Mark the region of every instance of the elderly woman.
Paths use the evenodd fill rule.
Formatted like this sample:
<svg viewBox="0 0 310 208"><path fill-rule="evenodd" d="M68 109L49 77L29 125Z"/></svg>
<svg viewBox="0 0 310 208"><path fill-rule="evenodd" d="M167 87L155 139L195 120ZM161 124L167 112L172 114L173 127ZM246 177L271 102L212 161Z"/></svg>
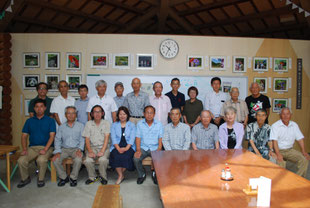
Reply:
<svg viewBox="0 0 310 208"><path fill-rule="evenodd" d="M198 89L195 87L193 86L188 89L188 96L191 98L188 100L186 100L184 108L183 113L184 122L192 128L194 126L200 122L200 114L203 109L203 106L202 101L201 101L197 99L198 93Z"/></svg>
<svg viewBox="0 0 310 208"><path fill-rule="evenodd" d="M242 141L244 134L244 128L242 124L235 121L236 117L236 112L237 112L235 108L231 106L230 106L224 109L224 117L226 122L219 127L219 136L220 148L223 149L241 149L242 147Z"/></svg>
<svg viewBox="0 0 310 208"><path fill-rule="evenodd" d="M111 131L111 135L112 145L110 149L111 154L110 155L110 167L115 168L118 174L118 178L115 184L120 184L124 178L124 171L127 169L131 171L134 170L133 158L135 147L135 143L134 145L135 139L136 128L133 122L129 121L130 116L129 112L127 108L122 106L118 109L117 116L117 121L112 124Z"/></svg>

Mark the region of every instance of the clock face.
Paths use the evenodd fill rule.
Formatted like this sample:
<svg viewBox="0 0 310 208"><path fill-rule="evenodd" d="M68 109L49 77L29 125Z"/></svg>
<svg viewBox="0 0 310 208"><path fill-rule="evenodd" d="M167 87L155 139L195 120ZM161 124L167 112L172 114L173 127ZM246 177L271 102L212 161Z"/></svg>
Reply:
<svg viewBox="0 0 310 208"><path fill-rule="evenodd" d="M177 42L171 39L167 39L163 41L162 42L160 45L160 52L163 57L166 58L170 59L176 57L177 53L178 55L179 48Z"/></svg>

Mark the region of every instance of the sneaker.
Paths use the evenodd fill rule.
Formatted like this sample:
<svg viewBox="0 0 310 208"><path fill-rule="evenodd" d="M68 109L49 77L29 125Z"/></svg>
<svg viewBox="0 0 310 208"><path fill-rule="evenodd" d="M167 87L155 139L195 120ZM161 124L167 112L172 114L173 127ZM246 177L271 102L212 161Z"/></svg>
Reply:
<svg viewBox="0 0 310 208"><path fill-rule="evenodd" d="M70 186L73 187L77 186L77 180L74 180L70 178Z"/></svg>
<svg viewBox="0 0 310 208"><path fill-rule="evenodd" d="M87 185L94 183L96 181L89 179L88 178L85 182L86 186Z"/></svg>
<svg viewBox="0 0 310 208"><path fill-rule="evenodd" d="M60 187L64 186L65 184L69 182L69 178L67 177L64 179L60 179L60 180L57 185Z"/></svg>
<svg viewBox="0 0 310 208"><path fill-rule="evenodd" d="M155 171L152 171L152 177L153 183L157 185L158 184L156 175Z"/></svg>
<svg viewBox="0 0 310 208"><path fill-rule="evenodd" d="M45 186L45 182L43 181L38 180L37 185L39 188L44 187Z"/></svg>
<svg viewBox="0 0 310 208"><path fill-rule="evenodd" d="M19 188L21 188L25 186L31 182L31 180L29 176L27 179L23 181L22 179L17 186Z"/></svg>
<svg viewBox="0 0 310 208"><path fill-rule="evenodd" d="M146 174L144 174L143 177L138 178L137 180L137 184L139 184L139 185L143 183L146 178Z"/></svg>
<svg viewBox="0 0 310 208"><path fill-rule="evenodd" d="M102 185L106 185L108 182L106 179L100 176L99 175L99 179Z"/></svg>

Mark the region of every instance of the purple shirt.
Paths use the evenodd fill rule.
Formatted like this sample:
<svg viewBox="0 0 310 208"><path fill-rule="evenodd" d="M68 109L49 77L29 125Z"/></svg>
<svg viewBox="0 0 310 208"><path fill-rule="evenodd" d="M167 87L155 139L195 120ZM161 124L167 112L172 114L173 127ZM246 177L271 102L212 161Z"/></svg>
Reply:
<svg viewBox="0 0 310 208"><path fill-rule="evenodd" d="M244 129L243 124L236 122L233 124L233 128L237 138L236 139L236 144L234 149L242 149L242 142L244 134ZM228 135L227 124L226 122L220 126L219 129L219 138L220 148L223 149L228 149L227 145L228 141Z"/></svg>

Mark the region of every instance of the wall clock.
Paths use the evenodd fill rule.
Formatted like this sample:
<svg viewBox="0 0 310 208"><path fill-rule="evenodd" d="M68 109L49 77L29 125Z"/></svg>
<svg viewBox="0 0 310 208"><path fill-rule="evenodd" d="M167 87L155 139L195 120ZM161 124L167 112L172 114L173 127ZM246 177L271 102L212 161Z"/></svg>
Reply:
<svg viewBox="0 0 310 208"><path fill-rule="evenodd" d="M164 58L171 59L177 56L177 55L179 51L179 47L176 41L171 39L167 39L163 41L162 41L159 49L161 54Z"/></svg>

